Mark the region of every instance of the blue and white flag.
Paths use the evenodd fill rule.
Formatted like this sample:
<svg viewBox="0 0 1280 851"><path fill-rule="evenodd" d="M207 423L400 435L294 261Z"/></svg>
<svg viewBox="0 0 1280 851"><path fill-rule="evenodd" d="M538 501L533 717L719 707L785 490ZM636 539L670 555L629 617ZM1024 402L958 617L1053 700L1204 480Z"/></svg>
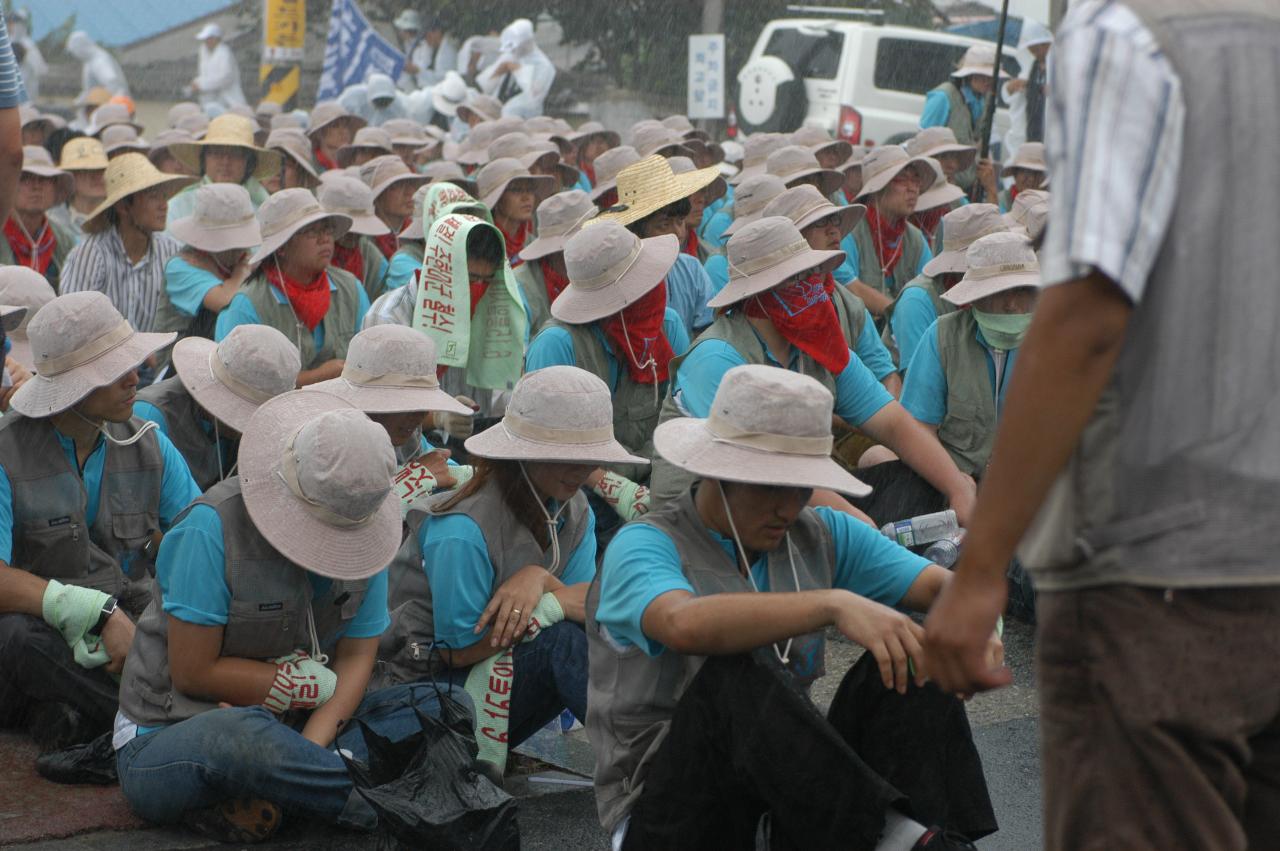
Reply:
<svg viewBox="0 0 1280 851"><path fill-rule="evenodd" d="M394 80L399 77L405 61L404 55L373 28L354 0L333 0L322 74L316 100L336 99L348 86L363 83L371 73L384 73Z"/></svg>

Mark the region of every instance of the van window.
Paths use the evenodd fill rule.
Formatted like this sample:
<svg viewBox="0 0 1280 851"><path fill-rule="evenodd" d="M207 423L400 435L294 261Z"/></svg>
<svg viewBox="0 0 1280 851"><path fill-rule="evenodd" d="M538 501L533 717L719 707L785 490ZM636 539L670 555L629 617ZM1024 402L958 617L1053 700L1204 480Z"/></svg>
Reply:
<svg viewBox="0 0 1280 851"><path fill-rule="evenodd" d="M802 78L835 79L838 73L845 37L841 32L816 30L804 31L793 28L778 28L772 34L762 54L780 57Z"/></svg>
<svg viewBox="0 0 1280 851"><path fill-rule="evenodd" d="M924 94L948 79L951 71L956 67L966 50L966 45L888 37L878 40L874 77L875 88L919 94ZM1007 52L1002 58L1002 65L1008 74L1017 76L1019 66L1015 58Z"/></svg>

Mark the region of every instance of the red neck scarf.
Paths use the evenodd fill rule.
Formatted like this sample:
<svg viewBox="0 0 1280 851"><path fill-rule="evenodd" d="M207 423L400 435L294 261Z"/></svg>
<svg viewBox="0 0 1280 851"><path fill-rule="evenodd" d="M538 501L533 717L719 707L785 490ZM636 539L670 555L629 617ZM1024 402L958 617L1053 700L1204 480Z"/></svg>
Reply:
<svg viewBox="0 0 1280 851"><path fill-rule="evenodd" d="M651 385L668 379L670 362L675 355L663 331L667 295L666 280L618 313L601 320L600 325L611 342L618 357L625 362L628 373L635 383Z"/></svg>
<svg viewBox="0 0 1280 851"><path fill-rule="evenodd" d="M388 261L395 253L398 247L398 235L393 232L386 234L372 237L374 242Z"/></svg>
<svg viewBox="0 0 1280 851"><path fill-rule="evenodd" d="M334 253L330 265L349 272L359 280L363 280L364 274L364 259L359 242L350 247L345 246L339 241L334 244Z"/></svg>
<svg viewBox="0 0 1280 851"><path fill-rule="evenodd" d="M56 238L47 218L44 219L34 238L27 233L15 216L11 216L4 224L4 234L14 255L16 265L33 269L42 275L46 273L52 262L56 245Z"/></svg>
<svg viewBox="0 0 1280 851"><path fill-rule="evenodd" d="M298 318L309 330L314 331L326 315L330 305L330 292L327 272L322 272L312 281L304 283L284 275L277 262L273 261L264 265L267 281L286 296Z"/></svg>
<svg viewBox="0 0 1280 851"><path fill-rule="evenodd" d="M596 184L596 179L594 167L594 162L581 166L580 165L580 170L585 174L589 183L593 188Z"/></svg>
<svg viewBox="0 0 1280 851"><path fill-rule="evenodd" d="M699 241L695 227L691 226L687 226L687 237L681 249L682 253L687 254L697 259L699 250Z"/></svg>
<svg viewBox="0 0 1280 851"><path fill-rule="evenodd" d="M898 261L902 256L907 223L907 218L900 219L896 224L891 224L880 215L876 206L870 203L866 208L865 219L869 227L879 264L885 278L892 276Z"/></svg>
<svg viewBox="0 0 1280 851"><path fill-rule="evenodd" d="M951 210L950 205L944 205L933 209L913 214L909 220L924 233L927 239L931 241L944 215Z"/></svg>
<svg viewBox="0 0 1280 851"><path fill-rule="evenodd" d="M605 191L595 202L599 209L604 210L616 205L618 202L618 193L616 188Z"/></svg>
<svg viewBox="0 0 1280 851"><path fill-rule="evenodd" d="M1017 199L1019 193L1019 189L1016 183L1013 183L1010 188L1010 201L1011 203Z"/></svg>
<svg viewBox="0 0 1280 851"><path fill-rule="evenodd" d="M324 153L319 146L314 148L314 156L317 163L323 171L334 170L339 168L338 164Z"/></svg>
<svg viewBox="0 0 1280 851"><path fill-rule="evenodd" d="M560 274L546 258L539 258L538 263L545 283L549 304L555 302L561 292L570 284L568 277Z"/></svg>
<svg viewBox="0 0 1280 851"><path fill-rule="evenodd" d="M515 265L517 256L526 243L533 230L533 221L528 221L519 225L514 234L508 232L499 226L505 240L508 259Z"/></svg>
<svg viewBox="0 0 1280 851"><path fill-rule="evenodd" d="M787 341L808 355L833 374L838 374L848 365L850 353L831 295L835 286L833 276L815 274L802 281L775 288L748 300L745 307L747 316L768 319Z"/></svg>

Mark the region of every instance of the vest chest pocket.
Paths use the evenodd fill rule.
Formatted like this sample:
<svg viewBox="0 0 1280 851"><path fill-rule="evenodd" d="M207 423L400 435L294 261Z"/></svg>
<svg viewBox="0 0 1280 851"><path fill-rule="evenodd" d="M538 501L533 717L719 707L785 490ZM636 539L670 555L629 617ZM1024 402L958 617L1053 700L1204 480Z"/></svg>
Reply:
<svg viewBox="0 0 1280 851"><path fill-rule="evenodd" d="M221 655L255 659L269 659L290 654L296 649L309 646L304 624L305 602L296 596L290 599L272 600L232 600L224 633Z"/></svg>
<svg viewBox="0 0 1280 851"><path fill-rule="evenodd" d="M154 518L146 513L113 513L111 517L112 536L128 551L140 550L152 532L158 530L158 518Z"/></svg>
<svg viewBox="0 0 1280 851"><path fill-rule="evenodd" d="M89 563L87 529L70 517L33 520L21 524L21 537L15 542L13 562L15 566L45 578L68 579L81 578L87 575Z"/></svg>
<svg viewBox="0 0 1280 851"><path fill-rule="evenodd" d="M959 402L949 399L947 413L939 429L939 438L946 446L961 452L970 452L980 448L986 436L985 418L978 405L968 402Z"/></svg>

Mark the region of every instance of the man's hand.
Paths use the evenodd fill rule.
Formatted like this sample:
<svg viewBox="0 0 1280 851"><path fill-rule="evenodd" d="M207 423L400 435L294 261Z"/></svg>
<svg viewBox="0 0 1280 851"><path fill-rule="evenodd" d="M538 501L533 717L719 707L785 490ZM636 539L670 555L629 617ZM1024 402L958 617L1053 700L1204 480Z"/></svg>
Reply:
<svg viewBox="0 0 1280 851"><path fill-rule="evenodd" d="M11 386L3 388L0 392L0 412L8 411L11 398L16 391L33 376L22 364L11 357L5 357L4 368L8 372L12 382Z"/></svg>
<svg viewBox="0 0 1280 851"><path fill-rule="evenodd" d="M452 474L447 462L451 455L451 451L447 449L437 449L417 459L431 472L435 479L437 488L451 489L457 485L457 481Z"/></svg>
<svg viewBox="0 0 1280 851"><path fill-rule="evenodd" d="M414 63L410 61L406 61L403 67L403 72L412 75L417 75L421 69Z"/></svg>
<svg viewBox="0 0 1280 851"><path fill-rule="evenodd" d="M946 585L926 618L924 643L929 675L944 691L968 697L977 692L999 688L1012 682L1012 674L1003 664L1003 644L992 644L997 621L1005 606L1008 591L1001 572L966 569L963 554L954 576Z"/></svg>
<svg viewBox="0 0 1280 851"><path fill-rule="evenodd" d="M101 636L103 644L110 658L110 662L104 667L109 673L117 673L121 672L134 637L135 625L123 610L117 608L108 619L103 629Z"/></svg>
<svg viewBox="0 0 1280 851"><path fill-rule="evenodd" d="M914 660L916 685L923 685L925 680L923 664L924 654L921 644L924 637L924 630L907 616L881 604L850 593L840 595L833 623L846 637L866 648L877 661L885 687L905 694L910 678L907 661Z"/></svg>
<svg viewBox="0 0 1280 851"><path fill-rule="evenodd" d="M969 520L973 513L976 504L977 494L977 485L975 480L970 476L962 474L956 488L947 494L951 509L956 513L958 525L963 528L967 527Z"/></svg>
<svg viewBox="0 0 1280 851"><path fill-rule="evenodd" d="M986 199L988 203L996 203L999 195L999 188L997 184L995 167L993 162L988 158L978 160L976 167L976 174L978 182L984 189L986 193Z"/></svg>
<svg viewBox="0 0 1280 851"><path fill-rule="evenodd" d="M549 572L539 565L528 565L519 571L499 587L480 617L474 630L476 634L482 634L492 620L491 646L505 648L522 639L526 633L533 610L548 588Z"/></svg>
<svg viewBox="0 0 1280 851"><path fill-rule="evenodd" d="M1019 78L1015 78L1006 84L1006 89L1009 94L1015 94L1021 92L1027 88L1027 80Z"/></svg>
<svg viewBox="0 0 1280 851"><path fill-rule="evenodd" d="M521 67L519 62L512 61L507 61L499 64L495 69L495 75L513 73Z"/></svg>
<svg viewBox="0 0 1280 851"><path fill-rule="evenodd" d="M449 412L440 411L434 414L435 427L458 439L464 440L472 435L474 431L474 416L465 416ZM472 399L466 396L460 395L455 397L457 401L478 413L479 405Z"/></svg>

